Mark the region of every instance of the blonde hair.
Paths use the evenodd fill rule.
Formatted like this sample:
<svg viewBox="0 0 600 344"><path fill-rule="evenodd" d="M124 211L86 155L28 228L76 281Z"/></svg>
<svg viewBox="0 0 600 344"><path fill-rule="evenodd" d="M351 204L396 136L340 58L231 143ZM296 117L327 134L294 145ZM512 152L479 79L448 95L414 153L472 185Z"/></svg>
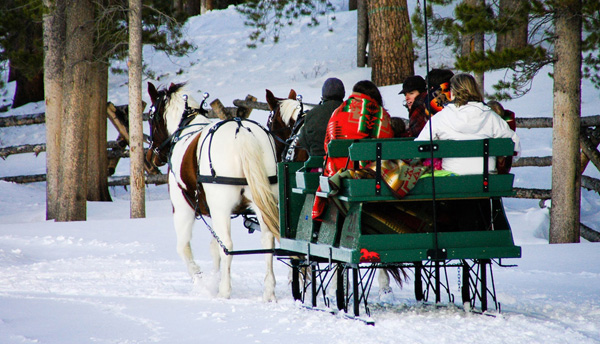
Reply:
<svg viewBox="0 0 600 344"><path fill-rule="evenodd" d="M450 85L451 91L454 97L454 102L456 106L461 106L465 105L470 101L483 102L483 96L480 90L476 81L472 75L465 73L461 73L453 76L450 80Z"/></svg>

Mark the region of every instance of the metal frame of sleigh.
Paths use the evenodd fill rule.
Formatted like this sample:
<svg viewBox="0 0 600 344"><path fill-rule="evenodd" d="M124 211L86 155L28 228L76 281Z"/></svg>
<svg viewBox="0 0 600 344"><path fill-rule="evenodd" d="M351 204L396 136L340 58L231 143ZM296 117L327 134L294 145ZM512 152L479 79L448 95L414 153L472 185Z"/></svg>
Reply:
<svg viewBox="0 0 600 344"><path fill-rule="evenodd" d="M487 312L490 304L497 310L501 310L496 295L492 270L493 262L503 267L502 258L520 258L522 249L514 244L511 230L504 211L501 198L513 195L514 174L490 174L484 158L483 174L421 178L404 198L397 199L378 177L367 179L343 179L338 190L331 190L327 178L310 171L323 165L324 157L311 157L307 162L281 162L278 167L280 198L280 220L281 236L280 249L296 253L300 256L289 260L292 270L292 295L309 308L323 308L359 318L361 304L366 314L370 315L368 300L375 273L379 269L393 267L412 270L416 301L441 303L442 294L446 294L450 303L454 303L448 280L448 268L461 267L459 278L462 304L466 309ZM482 140L418 142L408 139L333 140L329 146L329 157L347 157L353 161L373 161L379 170L383 160L427 158L509 156L513 155L514 143L509 139L498 138ZM329 197L345 204L347 212L344 216L337 206L328 205L322 224L312 221L311 212L315 197ZM326 290L330 288L336 292L333 299ZM378 169L374 176L382 175Z"/></svg>

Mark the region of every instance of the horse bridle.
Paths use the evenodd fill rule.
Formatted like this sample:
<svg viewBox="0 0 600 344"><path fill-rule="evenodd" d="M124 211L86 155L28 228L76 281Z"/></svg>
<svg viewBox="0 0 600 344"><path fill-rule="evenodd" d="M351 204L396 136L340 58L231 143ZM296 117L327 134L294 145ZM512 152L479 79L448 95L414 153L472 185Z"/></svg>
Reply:
<svg viewBox="0 0 600 344"><path fill-rule="evenodd" d="M281 158L284 161L290 161L293 159L294 151L296 147L300 130L304 123L305 115L303 108L302 96L300 94L296 99L299 103L299 114L294 124L293 128L288 127L284 127L273 130L269 128L269 132L271 133L275 140L284 145ZM282 132L284 130L290 130L290 136L285 140L274 134ZM267 127L270 128L272 124L275 114L275 110L271 110L269 116L267 120Z"/></svg>
<svg viewBox="0 0 600 344"><path fill-rule="evenodd" d="M155 139L155 135L159 130L157 126L152 123L156 114L160 112L159 110L164 107L165 99L165 94L160 94L158 104L158 109L154 104L150 107L149 112L149 122L151 126L150 147L152 147ZM162 143L151 150L153 157L157 155L162 162L162 156L168 161L169 156L160 152L168 145L171 144L171 135L166 134L167 137ZM154 164L151 160L150 163Z"/></svg>
<svg viewBox="0 0 600 344"><path fill-rule="evenodd" d="M189 127L191 122L195 117L197 115L207 115L208 111L204 109L204 104L209 95L206 91L203 95L203 99L199 107L200 108L191 108L188 104L188 95L183 95L185 103L183 114L177 129L173 134L167 136L167 138L158 146L151 150L153 155L160 157L165 157L170 166L170 159L173 144L185 136L179 136L183 130ZM157 112L154 105L150 106L149 117L152 121ZM159 106L164 107L165 100L165 96L163 93L160 97ZM152 139L155 133L158 129L154 126L152 126L152 133L151 137ZM162 149L169 147L168 154L161 153ZM203 127L208 125L203 123L198 125ZM193 134L196 132L188 134L189 135ZM152 147L153 138L151 144Z"/></svg>

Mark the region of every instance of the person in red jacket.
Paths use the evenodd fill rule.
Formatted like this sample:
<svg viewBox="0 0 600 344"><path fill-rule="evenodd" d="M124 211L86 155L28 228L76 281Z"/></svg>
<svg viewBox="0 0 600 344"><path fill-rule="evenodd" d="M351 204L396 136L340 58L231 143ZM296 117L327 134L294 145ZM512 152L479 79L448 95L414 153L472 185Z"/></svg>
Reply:
<svg viewBox="0 0 600 344"><path fill-rule="evenodd" d="M329 142L336 139L390 138L394 137L390 116L383 106L382 96L377 87L372 81L364 80L354 84L350 97L339 107L333 113L328 123L325 137L324 146L325 152L327 152ZM325 164L323 176L332 176L341 169L347 166L353 166L353 162L344 157L332 158L328 157ZM327 202L324 198L316 197L312 214L313 219L319 220L323 213Z"/></svg>

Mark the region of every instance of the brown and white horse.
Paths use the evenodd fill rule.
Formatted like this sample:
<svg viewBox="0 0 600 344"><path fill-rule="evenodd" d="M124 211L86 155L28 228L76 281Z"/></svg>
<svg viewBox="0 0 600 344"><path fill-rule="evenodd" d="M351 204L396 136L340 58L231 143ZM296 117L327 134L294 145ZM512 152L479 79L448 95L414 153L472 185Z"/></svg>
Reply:
<svg viewBox="0 0 600 344"><path fill-rule="evenodd" d="M212 221L213 239L210 246L215 272L220 271L218 297L229 298L231 294L230 271L232 256L225 253L233 249L231 234L231 215L253 210L256 214L261 228L261 241L264 249L274 249L274 238L279 238L278 213L278 187L276 181L276 162L273 139L262 126L250 120L232 120L213 123L201 113L197 113L198 103L190 97L185 97L184 84L172 84L167 88L158 90L149 82L148 90L152 103L150 118L151 146L146 159L156 165L169 164L169 191L174 213L174 225L177 237L177 252L184 261L188 271L196 284L202 280L201 270L194 260L190 243L193 225L197 215L211 216ZM263 300L275 301L275 282L272 254L265 254L267 270L264 285Z"/></svg>
<svg viewBox="0 0 600 344"><path fill-rule="evenodd" d="M267 122L267 127L275 138L276 150L278 161L295 161L300 162L308 160L308 152L303 148L296 145L296 140L303 122L304 111L304 106L301 101L297 99L296 93L292 88L287 98L277 98L268 88L266 91L266 99L271 111L269 118Z"/></svg>

